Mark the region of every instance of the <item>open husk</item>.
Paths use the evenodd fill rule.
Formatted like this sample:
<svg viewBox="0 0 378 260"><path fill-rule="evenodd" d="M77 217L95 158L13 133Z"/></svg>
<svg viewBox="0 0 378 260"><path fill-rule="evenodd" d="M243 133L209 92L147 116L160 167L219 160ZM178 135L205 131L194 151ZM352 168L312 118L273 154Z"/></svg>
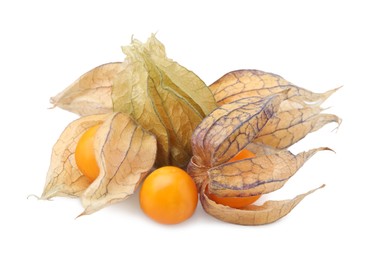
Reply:
<svg viewBox="0 0 378 260"><path fill-rule="evenodd" d="M194 130L204 117L217 107L215 100L211 91L206 85L196 74L166 56L164 45L158 41L154 34L144 44L134 38L130 45L121 48L126 56L124 62L114 62L101 65L85 73L77 80L56 96L52 97L50 101L54 106L76 113L82 116L115 112L122 112L126 113L145 129L155 135L157 139L158 151L156 161L156 166L173 165L180 167L186 167L192 155L191 146L191 136Z"/></svg>
<svg viewBox="0 0 378 260"><path fill-rule="evenodd" d="M87 72L59 94L51 98L51 103L55 106L78 114L82 117L69 124L54 146L42 198L47 199L57 196L80 197L84 210L81 215L90 214L108 205L125 199L132 194L153 166L173 165L185 168L193 178L200 192L200 200L206 212L222 221L245 225L257 225L271 223L285 216L308 195L325 186L308 191L288 200L265 202L262 206L250 205L241 209L235 209L215 203L205 194L205 190L219 197L243 197L265 194L280 189L303 165L316 152L331 149L322 147L296 154L291 153L288 149L307 135L332 122L340 124L341 120L338 116L326 113L321 106L338 88L322 93L315 93L295 85L275 74L256 70L238 70L227 73L208 87L196 74L167 57L164 46L152 35L145 44L133 39L130 45L121 48L126 56L125 61L104 64ZM95 138L95 152L100 171L99 177L91 183L78 169L74 154L78 140L87 129L101 123ZM243 149L251 150L257 157L233 162L227 162Z"/></svg>
<svg viewBox="0 0 378 260"><path fill-rule="evenodd" d="M205 193L205 184L204 184L200 193L200 200L203 207L206 212L210 215L220 220L231 223L235 224L244 225L256 225L269 224L278 220L285 216L307 196L312 193L319 189L324 187L325 185L319 187L302 194L298 195L292 199L276 201L267 201L261 205L250 205L242 209L237 209L215 203L215 202L209 199Z"/></svg>
<svg viewBox="0 0 378 260"><path fill-rule="evenodd" d="M326 124L333 122L340 124L341 120L336 116L331 114L323 114L320 106L336 89L320 94L295 86L277 75L255 70L241 70L228 73L210 86L219 107L207 116L195 130L192 137L193 155L187 169L199 188L201 202L206 212L221 220L232 223L246 225L256 225L272 223L286 215L305 197L323 186L300 195L290 200L276 201L267 201L262 206L251 205L241 209L236 209L216 203L206 195L205 190L219 197L244 197L260 195L272 192L281 188L303 165L314 154L319 151L332 149L324 147L314 149L294 155L287 148L303 138L309 133L316 131ZM227 162L244 148L256 153L256 157L233 162Z"/></svg>
<svg viewBox="0 0 378 260"><path fill-rule="evenodd" d="M156 158L156 141L155 137L145 130L126 114L122 113L113 113L105 115L95 115L82 117L71 123L62 134L54 146L49 170L47 176L45 188L41 197L47 199L57 196L69 196L80 197L84 208L82 215L92 213L108 205L125 199L133 193L143 179L153 166ZM90 127L101 123L101 125L96 133L94 144L96 158L100 171L99 175L92 183L84 176L79 171L76 164L74 154L77 143L82 134Z"/></svg>

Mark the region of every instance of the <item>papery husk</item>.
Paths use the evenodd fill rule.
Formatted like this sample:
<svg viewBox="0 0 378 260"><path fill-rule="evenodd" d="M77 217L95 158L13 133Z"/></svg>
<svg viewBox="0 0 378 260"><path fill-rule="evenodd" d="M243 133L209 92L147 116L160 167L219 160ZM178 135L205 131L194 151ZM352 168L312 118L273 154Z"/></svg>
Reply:
<svg viewBox="0 0 378 260"><path fill-rule="evenodd" d="M212 112L198 125L193 134L191 139L192 143L193 156L188 165L187 170L194 180L199 190L203 181L208 175L207 170L213 167L226 162L237 154L241 150L251 144L263 127L278 110L280 103L287 99L287 92L283 92L263 98L254 97L248 98L243 98L223 105Z"/></svg>
<svg viewBox="0 0 378 260"><path fill-rule="evenodd" d="M116 112L124 112L128 114L142 126L156 136L158 144L156 166L173 165L183 168L187 165L192 154L190 138L194 130L204 117L217 107L213 94L203 81L192 72L166 56L164 45L156 39L155 35L151 35L145 44L133 39L130 45L122 48L126 56L125 61L105 64L90 70L63 91L50 99L53 105L81 115Z"/></svg>
<svg viewBox="0 0 378 260"><path fill-rule="evenodd" d="M207 183L205 182L202 187L200 194L200 200L203 207L206 212L210 215L222 221L235 224L244 225L258 225L269 224L274 222L280 219L290 213L292 209L298 205L305 197L319 189L324 187L325 185L319 187L302 194L298 195L292 199L287 200L273 201L267 201L260 205L250 205L246 207L241 209L237 209L222 205L215 202L209 199L205 192L206 185Z"/></svg>
<svg viewBox="0 0 378 260"><path fill-rule="evenodd" d="M51 155L50 165L47 173L45 185L41 198L44 199L49 199L58 196L64 196L75 197L80 196L85 189L90 185L90 181L80 172L76 164L75 157L75 149L80 138L85 131L91 127L103 123L107 116L108 115L103 114L99 115L93 115L80 118L72 122L66 127L53 147Z"/></svg>
<svg viewBox="0 0 378 260"><path fill-rule="evenodd" d="M178 86L175 90L185 95L185 99L189 101L192 106L197 108L195 109L204 116L208 115L211 112L217 107L213 94L205 84L194 72L189 70L166 56L164 45L158 41L154 34L148 40L145 45L152 60L159 70L162 71L173 84L172 87Z"/></svg>
<svg viewBox="0 0 378 260"><path fill-rule="evenodd" d="M56 196L80 197L84 208L82 215L90 214L104 207L125 199L135 191L140 183L153 166L156 158L156 138L144 129L126 114L122 113L110 113L112 114L94 115L82 117L69 124L54 146L49 170L47 174L46 183L41 199L49 199ZM79 170L75 161L75 151L78 141L84 132L91 127L100 124L101 124L95 135L94 146L96 158L100 171L99 176L91 183Z"/></svg>
<svg viewBox="0 0 378 260"><path fill-rule="evenodd" d="M280 103L287 98L286 92L277 94L262 98L255 97L247 98L243 98L223 105L207 116L195 130L192 137L193 154L198 165L211 167L225 162L232 158L241 150L253 141L261 130L270 119L278 110Z"/></svg>
<svg viewBox="0 0 378 260"><path fill-rule="evenodd" d="M277 93L264 96L241 97L222 105L207 116L195 130L192 137L193 155L187 169L189 174L193 177L200 192L201 201L205 211L217 218L227 222L245 225L267 224L273 222L289 213L302 199L314 190L298 196L291 200L266 202L263 206L250 206L242 210L228 207L216 203L206 196L204 186L208 187L209 192L219 197L245 197L265 194L281 188L299 169L312 155L319 151L331 149L323 147L315 149L295 155L278 145L271 145L271 142L262 142L258 140L262 136L270 134L274 137L275 132L283 127L291 132L293 126L299 127L299 131L292 131L294 137L298 132L304 136L309 132L306 127L311 118L322 110L316 105L306 105L305 100L289 93L293 90L286 88ZM255 153L256 157L232 162L227 162L243 149L249 149ZM309 100L314 97L304 90L297 90L297 93L306 93L302 96ZM289 146L298 139L285 140L283 135L282 140ZM292 117L285 116L296 111L300 111ZM319 128L314 124L311 129ZM322 99L321 95L317 96Z"/></svg>
<svg viewBox="0 0 378 260"><path fill-rule="evenodd" d="M226 74L209 86L213 93L218 105L226 104L247 97L265 97L285 90L289 92L287 100L283 101L274 117L270 119L254 140L255 143L261 143L275 148L282 149L287 148L294 144L303 138L308 134L317 130L327 124L334 122L340 125L341 120L338 116L331 114L322 114L323 109L320 106L325 100L338 90L338 88L333 89L323 93L315 93L295 85L286 80L278 75L257 70L238 70Z"/></svg>
<svg viewBox="0 0 378 260"><path fill-rule="evenodd" d="M160 116L155 107L156 107L149 96L148 82L151 81L148 71L145 67L143 60L135 58L135 59L129 54L128 56L129 62L125 68L114 81L114 86L112 94L114 105L114 109L118 111L122 111L128 114L133 118L147 130L155 134L156 136L158 148L157 161L163 165L169 163L169 142L167 130L164 125Z"/></svg>
<svg viewBox="0 0 378 260"><path fill-rule="evenodd" d="M259 156L224 164L208 169L208 191L220 197L243 197L259 195L269 193L279 189L303 166L306 161L319 151L330 150L328 147L321 147L306 152L302 152L296 155L286 150L282 150L274 154Z"/></svg>
<svg viewBox="0 0 378 260"><path fill-rule="evenodd" d="M294 100L301 100L308 103L312 103L314 105L318 105L322 103L338 89L334 89L323 93L315 93L303 88L296 86L278 75L258 70L247 69L245 70L238 70L227 73L212 84L209 87L214 95L216 102L220 105L228 103L242 98L255 96L260 97L264 97L287 90L289 90L288 94L288 98Z"/></svg>
<svg viewBox="0 0 378 260"><path fill-rule="evenodd" d="M99 176L93 182L84 192L81 196L81 201L85 210L81 215L90 214L106 206L126 199L135 192L141 182L150 171L154 164L156 157L157 146L155 137L139 125L125 113L115 113L108 117L98 130L94 143L96 157L100 170Z"/></svg>
<svg viewBox="0 0 378 260"><path fill-rule="evenodd" d="M322 114L317 111L323 111L320 109L307 107L303 109L295 109L283 112L279 111L275 117L271 119L257 136L254 142L268 145L280 149L287 148L301 140L308 134L318 130L327 124L334 123L341 124L341 120L338 116L331 114Z"/></svg>
<svg viewBox="0 0 378 260"><path fill-rule="evenodd" d="M109 113L113 112L113 105L111 95L114 79L123 68L124 64L121 62L112 62L95 67L81 76L73 83L61 92L49 100L54 107L59 107L82 116Z"/></svg>
<svg viewBox="0 0 378 260"><path fill-rule="evenodd" d="M157 166L172 165L185 168L192 154L190 139L195 128L209 112L216 108L216 104L211 92L203 81L192 72L166 57L164 46L152 35L145 45L134 39L129 46L122 47L127 57L128 64L115 81L112 96L115 110L124 112L129 114L141 125L156 136L158 144Z"/></svg>

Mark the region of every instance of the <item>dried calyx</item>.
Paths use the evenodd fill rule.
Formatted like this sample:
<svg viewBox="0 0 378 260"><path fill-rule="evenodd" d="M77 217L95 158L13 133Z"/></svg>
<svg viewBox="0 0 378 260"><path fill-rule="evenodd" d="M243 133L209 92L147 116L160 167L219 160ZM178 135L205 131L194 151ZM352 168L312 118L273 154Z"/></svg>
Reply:
<svg viewBox="0 0 378 260"><path fill-rule="evenodd" d="M82 215L92 213L106 206L128 198L137 188L139 184L154 165L156 153L156 138L136 123L125 113L118 112L104 115L95 115L82 117L71 123L64 131L53 148L50 167L48 171L45 187L42 196L43 199L47 199L57 196L65 196L80 197L84 208ZM79 170L75 161L74 151L78 141L83 133L91 127L98 124L102 124L96 132L94 143L94 148L100 172L98 177L91 183Z"/></svg>
<svg viewBox="0 0 378 260"><path fill-rule="evenodd" d="M217 106L211 91L197 75L167 57L163 46L153 34L145 44L133 39L130 45L122 48L126 55L125 62L108 63L97 67L85 73L71 85L50 100L53 105L82 116L68 125L54 146L42 198L47 199L57 196L67 196L80 197L85 210L82 214L89 214L108 205L125 199L132 194L146 175L155 167L170 165L186 167L192 155L190 142L192 133L205 116ZM94 147L100 170L99 176L92 183L80 173L76 163L74 153L79 139L88 128L101 123L95 137Z"/></svg>
<svg viewBox="0 0 378 260"><path fill-rule="evenodd" d="M206 117L196 129L192 137L193 156L187 170L192 176L201 192L200 198L205 211L219 219L236 224L251 225L265 224L273 222L288 214L304 197L316 190L315 189L289 200L277 201L269 201L260 206L252 205L242 209L235 209L215 203L209 199L205 192L206 188L216 196L227 197L243 197L259 195L269 193L281 188L298 170L308 159L318 151L331 149L325 147L317 148L295 155L286 149L303 138L309 133L317 130L326 124L333 122L340 124L341 120L335 115L321 113L320 105L337 89L321 94L317 94L296 86L276 75L255 70L242 70L228 73L210 86L219 107ZM248 149L255 153L256 157L230 163L227 161L243 149Z"/></svg>
<svg viewBox="0 0 378 260"><path fill-rule="evenodd" d="M270 223L286 215L306 196L317 189L312 190L289 200L265 202L262 206L251 205L239 210L218 204L206 196L206 189L218 197L244 197L265 194L281 188L313 154L326 148L317 148L295 155L286 149L310 133L331 122L341 123L337 116L324 113L320 106L336 89L320 94L298 87L277 75L256 70L241 70L228 73L208 87L197 75L167 57L164 46L153 35L145 44L133 39L130 45L122 48L126 56L124 62L107 63L90 70L62 92L50 99L53 105L78 114L80 118L68 125L53 148L50 165L42 198L48 199L57 196L67 196L80 197L84 208L83 214L90 214L108 205L125 199L130 196L153 167L172 165L186 168L196 182L204 210L218 219L236 224L253 225ZM99 176L92 183L80 173L76 164L74 153L78 141L86 130L101 123L95 137L94 148L100 171ZM228 161L244 148L252 151L256 157L233 162Z"/></svg>

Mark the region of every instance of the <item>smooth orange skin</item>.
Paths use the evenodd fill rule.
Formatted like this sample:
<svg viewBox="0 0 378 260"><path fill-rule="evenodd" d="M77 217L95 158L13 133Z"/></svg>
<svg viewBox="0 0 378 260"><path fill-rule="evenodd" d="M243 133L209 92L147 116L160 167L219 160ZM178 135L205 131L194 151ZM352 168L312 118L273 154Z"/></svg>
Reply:
<svg viewBox="0 0 378 260"><path fill-rule="evenodd" d="M145 180L142 185L139 196L140 200L140 206L144 213L152 219L163 224L177 224L186 220L192 216L197 206L198 198L197 188L192 178L183 170L177 167L171 166L164 166L153 171Z"/></svg>
<svg viewBox="0 0 378 260"><path fill-rule="evenodd" d="M209 193L207 187L206 188L205 193L209 199L213 200L214 201L219 204L220 204L234 208L243 208L253 203L258 200L261 196L261 195L252 196L246 197L219 197L214 194ZM246 149L244 149L241 151L235 156L228 161L229 162L233 162L244 159L251 158L255 157L255 154Z"/></svg>
<svg viewBox="0 0 378 260"><path fill-rule="evenodd" d="M81 173L87 177L91 182L97 178L99 174L99 168L95 157L94 146L94 141L95 135L100 125L96 125L91 127L82 135L77 144L75 152L75 157L76 163Z"/></svg>

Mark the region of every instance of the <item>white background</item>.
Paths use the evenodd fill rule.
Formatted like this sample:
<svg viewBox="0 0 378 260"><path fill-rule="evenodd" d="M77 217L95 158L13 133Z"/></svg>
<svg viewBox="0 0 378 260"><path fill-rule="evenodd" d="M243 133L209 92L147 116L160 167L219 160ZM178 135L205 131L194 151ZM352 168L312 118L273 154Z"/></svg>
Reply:
<svg viewBox="0 0 378 260"><path fill-rule="evenodd" d="M206 259L340 259L347 257L362 259L377 259L377 167L376 150L377 76L378 45L377 34L377 10L372 1L304 1L119 1L15 1L0 2L0 110L1 116L0 139L0 198L1 202L0 225L0 259L132 259ZM337 153L323 152L316 155L279 191L268 197L286 199L325 183L326 187L305 199L285 218L271 225L253 227L239 226L221 222L207 215L199 206L194 216L185 223L174 226L159 225L144 216L140 209L137 196L89 216L74 219L82 210L79 200L65 198L43 201L27 197L31 194L41 195L52 147L64 127L77 116L58 109L49 110L49 99L91 68L110 61L122 61L124 57L119 46L129 44L132 36L142 41L156 31L158 39L165 44L168 56L195 72L209 85L228 71L244 68L258 69L278 74L297 85L319 93L342 85L344 86L323 105L344 119L338 131L335 125L330 125L309 136L293 148L295 152L321 146L330 146Z"/></svg>

